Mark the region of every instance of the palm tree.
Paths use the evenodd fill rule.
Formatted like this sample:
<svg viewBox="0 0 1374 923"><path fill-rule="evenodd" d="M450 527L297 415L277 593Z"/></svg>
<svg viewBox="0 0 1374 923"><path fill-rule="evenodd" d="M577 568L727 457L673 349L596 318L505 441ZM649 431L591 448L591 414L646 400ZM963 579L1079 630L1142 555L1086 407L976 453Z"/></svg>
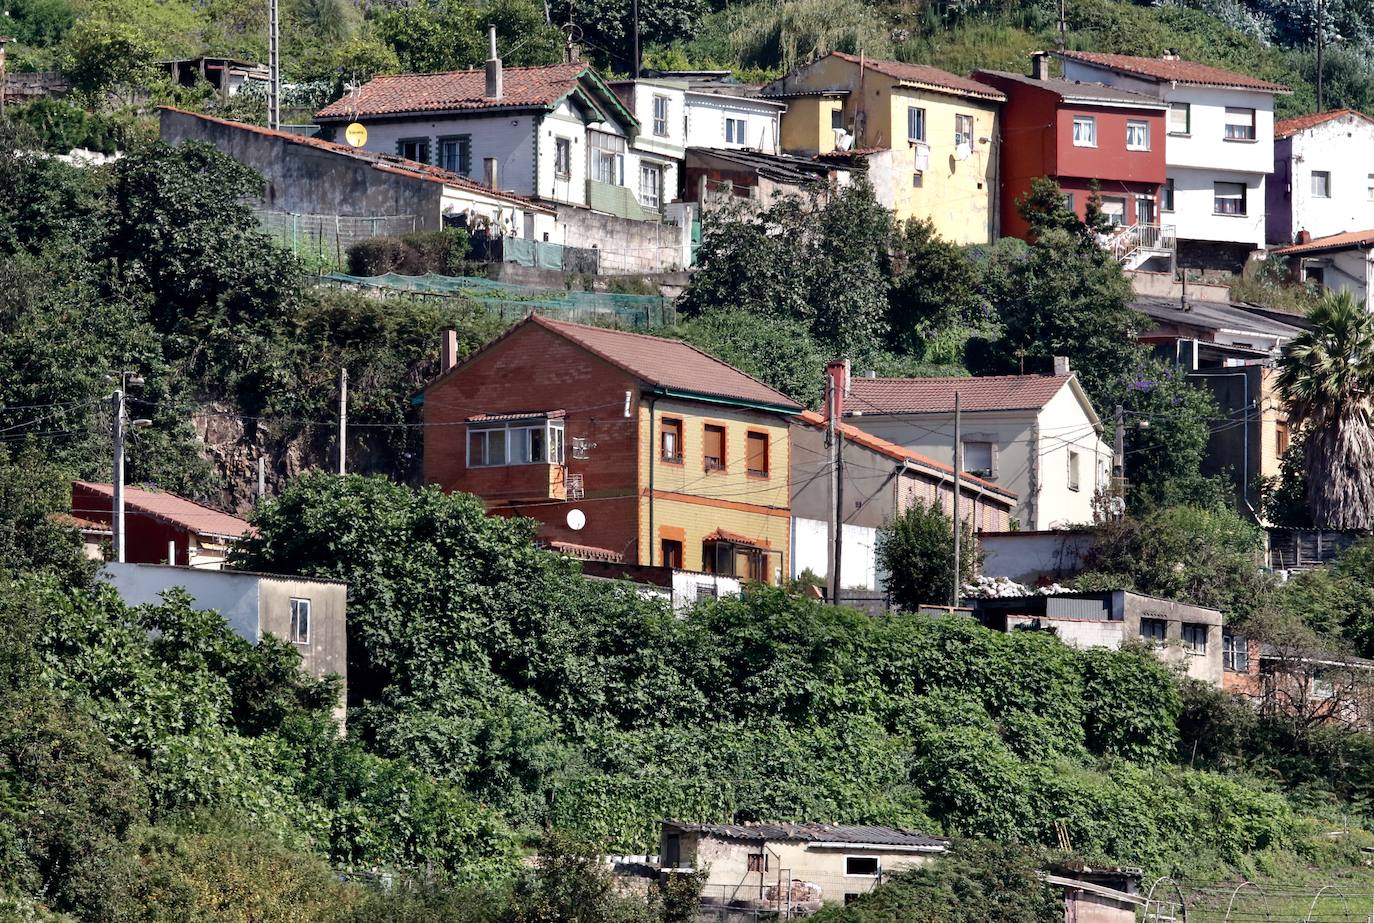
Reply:
<svg viewBox="0 0 1374 923"><path fill-rule="evenodd" d="M1309 513L1318 527L1342 529L1369 529L1374 522L1374 418L1370 401L1374 394L1374 318L1348 291L1326 297L1308 316L1314 328L1294 338L1285 348L1279 363L1278 389L1287 405L1290 425L1305 432L1305 464Z"/></svg>

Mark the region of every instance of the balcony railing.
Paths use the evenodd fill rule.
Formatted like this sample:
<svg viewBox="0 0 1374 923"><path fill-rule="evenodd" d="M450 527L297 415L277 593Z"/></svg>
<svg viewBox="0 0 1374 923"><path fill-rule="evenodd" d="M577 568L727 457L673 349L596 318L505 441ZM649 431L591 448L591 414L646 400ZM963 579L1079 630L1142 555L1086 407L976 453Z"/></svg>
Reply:
<svg viewBox="0 0 1374 923"><path fill-rule="evenodd" d="M1176 246L1176 228L1172 225L1137 224L1115 228L1101 238L1104 248L1108 249L1118 262L1126 263L1136 254L1143 251L1152 254L1174 253Z"/></svg>

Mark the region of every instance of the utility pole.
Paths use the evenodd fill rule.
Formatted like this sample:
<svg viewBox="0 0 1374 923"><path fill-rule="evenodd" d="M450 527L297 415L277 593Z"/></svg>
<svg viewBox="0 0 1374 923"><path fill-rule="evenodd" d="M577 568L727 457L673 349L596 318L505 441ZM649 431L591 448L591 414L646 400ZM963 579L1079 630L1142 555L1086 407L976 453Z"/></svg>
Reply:
<svg viewBox="0 0 1374 923"><path fill-rule="evenodd" d="M634 79L638 80L641 74L640 37L639 18L639 0L632 0L633 47L633 53L632 72Z"/></svg>
<svg viewBox="0 0 1374 923"><path fill-rule="evenodd" d="M834 477L836 488L834 495L834 514L836 533L833 551L833 571L834 575L835 603L838 604L842 586L842 566L844 511L844 435L836 430L834 434L834 452L835 462ZM839 393L837 388L837 396L831 413L832 427L837 425L834 421L838 417Z"/></svg>
<svg viewBox="0 0 1374 923"><path fill-rule="evenodd" d="M266 461L265 456L260 455L257 459L257 496L260 503L265 500L266 490Z"/></svg>
<svg viewBox="0 0 1374 923"><path fill-rule="evenodd" d="M836 387L834 376L827 371L826 386L827 446L829 450L829 479L830 483L829 526L830 549L828 583L829 598L832 605L838 603L838 593L840 585L839 575L836 566L839 558L838 547L840 543L839 502L839 451L835 417Z"/></svg>
<svg viewBox="0 0 1374 923"><path fill-rule="evenodd" d="M6 59L5 44L11 40L8 36L0 35L0 119L5 118L5 100L7 89L7 82Z"/></svg>
<svg viewBox="0 0 1374 923"><path fill-rule="evenodd" d="M268 116L269 128L276 130L280 128L281 100L279 31L279 0L269 0L269 111Z"/></svg>
<svg viewBox="0 0 1374 923"><path fill-rule="evenodd" d="M346 475L347 403L348 374L346 368L341 368L339 380L339 412L338 435L338 475Z"/></svg>
<svg viewBox="0 0 1374 923"><path fill-rule="evenodd" d="M961 408L960 395L957 389L954 394L954 435L953 458L954 481L953 490L953 555L954 561L952 606L959 606L961 592L961 539L962 525L960 517L961 470L962 466L961 437Z"/></svg>
<svg viewBox="0 0 1374 923"><path fill-rule="evenodd" d="M1066 50L1066 33L1065 0L1059 0L1058 5L1058 31L1057 44L1060 51Z"/></svg>
<svg viewBox="0 0 1374 923"><path fill-rule="evenodd" d="M1113 464L1113 492L1115 493L1119 486L1120 482L1124 477L1124 411L1122 405L1117 405L1115 409Z"/></svg>
<svg viewBox="0 0 1374 923"><path fill-rule="evenodd" d="M1324 0L1316 0L1316 105L1319 113L1324 112L1323 84L1324 68Z"/></svg>
<svg viewBox="0 0 1374 923"><path fill-rule="evenodd" d="M122 389L116 389L110 396L113 425L113 470L112 487L113 499L112 522L112 542L115 561L119 563L125 563L124 441L124 393Z"/></svg>

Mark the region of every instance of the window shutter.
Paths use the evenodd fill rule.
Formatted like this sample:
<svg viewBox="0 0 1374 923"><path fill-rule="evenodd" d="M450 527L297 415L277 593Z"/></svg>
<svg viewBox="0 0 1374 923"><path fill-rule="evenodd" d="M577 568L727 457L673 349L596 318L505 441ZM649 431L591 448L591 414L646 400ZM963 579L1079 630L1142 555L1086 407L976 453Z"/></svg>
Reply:
<svg viewBox="0 0 1374 923"><path fill-rule="evenodd" d="M768 473L768 438L766 434L750 432L748 436L747 449L747 471Z"/></svg>

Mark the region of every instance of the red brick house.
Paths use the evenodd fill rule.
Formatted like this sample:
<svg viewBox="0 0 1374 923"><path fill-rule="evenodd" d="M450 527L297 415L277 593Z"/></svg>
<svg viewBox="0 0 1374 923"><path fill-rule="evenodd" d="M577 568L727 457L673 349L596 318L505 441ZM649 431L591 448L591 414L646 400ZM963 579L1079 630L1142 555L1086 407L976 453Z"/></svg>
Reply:
<svg viewBox="0 0 1374 923"><path fill-rule="evenodd" d="M781 393L683 342L531 316L457 365L449 365L453 350L444 349L446 370L423 391L424 479L447 490L475 493L493 514L528 516L541 522L540 539L588 558L632 564L664 566L770 582L787 573L789 537L789 416L802 408Z"/></svg>
<svg viewBox="0 0 1374 923"><path fill-rule="evenodd" d="M221 567L232 544L253 529L245 520L165 491L125 486L125 555L128 563L153 564L168 563L214 568ZM72 487L72 514L89 539L103 524L107 529L113 518L113 489L111 484L75 481ZM175 561L169 561L169 544L175 546Z"/></svg>
<svg viewBox="0 0 1374 923"><path fill-rule="evenodd" d="M1003 109L999 183L1001 228L1004 235L1026 238L1029 229L1015 205L1038 177L1050 177L1059 183L1075 213L1082 218L1095 180L1099 186L1105 213L1115 225L1159 225L1161 187L1166 182L1165 121L1167 105L1159 100L1116 87L1050 78L1046 54L1033 55L1033 76L986 70L975 71L973 77L1002 91L1008 99Z"/></svg>

